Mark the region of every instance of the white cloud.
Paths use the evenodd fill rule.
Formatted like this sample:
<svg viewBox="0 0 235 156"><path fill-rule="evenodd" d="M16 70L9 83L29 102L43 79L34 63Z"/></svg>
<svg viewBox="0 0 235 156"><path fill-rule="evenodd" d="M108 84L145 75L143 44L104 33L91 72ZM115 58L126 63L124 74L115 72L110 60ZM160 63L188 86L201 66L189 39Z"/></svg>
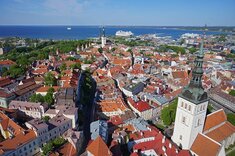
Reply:
<svg viewBox="0 0 235 156"><path fill-rule="evenodd" d="M76 0L45 0L43 4L44 8L45 8L46 14L50 15L63 16L77 16L82 12L85 7L86 6L91 2L87 0L80 1Z"/></svg>

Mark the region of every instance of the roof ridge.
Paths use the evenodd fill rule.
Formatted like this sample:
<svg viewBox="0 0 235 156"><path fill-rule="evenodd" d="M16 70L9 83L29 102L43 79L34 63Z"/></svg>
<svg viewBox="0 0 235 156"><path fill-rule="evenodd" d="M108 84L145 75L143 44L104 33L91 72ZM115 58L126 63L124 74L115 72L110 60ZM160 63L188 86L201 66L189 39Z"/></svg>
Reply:
<svg viewBox="0 0 235 156"><path fill-rule="evenodd" d="M211 138L206 135L202 133L198 133L204 136L208 139L212 141L217 144L217 145L222 146L221 144Z"/></svg>
<svg viewBox="0 0 235 156"><path fill-rule="evenodd" d="M223 111L224 111L222 108L218 110L211 113L207 115L207 117L212 115L218 112Z"/></svg>

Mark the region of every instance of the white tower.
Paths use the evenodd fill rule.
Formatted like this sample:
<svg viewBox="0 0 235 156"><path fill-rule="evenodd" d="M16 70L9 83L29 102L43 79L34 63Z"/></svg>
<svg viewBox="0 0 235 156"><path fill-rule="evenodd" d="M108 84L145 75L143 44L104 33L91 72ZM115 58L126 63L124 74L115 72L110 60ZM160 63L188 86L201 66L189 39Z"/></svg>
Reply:
<svg viewBox="0 0 235 156"><path fill-rule="evenodd" d="M174 130L173 134L172 139L176 144L182 147L182 149L190 149L198 133L202 133L204 125L206 114L208 103L208 99L207 94L204 90L202 86L202 81L203 71L202 67L204 54L203 51L203 39L202 41L200 51L196 59L195 60L195 64L194 68L192 72L192 78L188 86L185 87L180 95L179 95L176 115L175 122Z"/></svg>
<svg viewBox="0 0 235 156"><path fill-rule="evenodd" d="M106 39L104 27L103 28L101 38L101 47L103 48L106 44Z"/></svg>

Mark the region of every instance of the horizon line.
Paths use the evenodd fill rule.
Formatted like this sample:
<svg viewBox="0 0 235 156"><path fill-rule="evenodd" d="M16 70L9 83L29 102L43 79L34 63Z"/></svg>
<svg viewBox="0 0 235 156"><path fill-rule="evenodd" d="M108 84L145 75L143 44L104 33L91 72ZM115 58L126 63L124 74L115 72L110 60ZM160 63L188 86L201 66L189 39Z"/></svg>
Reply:
<svg viewBox="0 0 235 156"><path fill-rule="evenodd" d="M66 27L73 26L97 26L101 27L99 26L110 27L202 27L202 28L206 26L202 25L204 26L194 25L177 25L179 26L175 25L108 25L110 24L106 25L91 24L89 25L81 25L71 24L73 25L65 24L0 24L0 26L68 26ZM235 27L235 25L233 26L220 25L208 26L207 24L207 28L214 27Z"/></svg>

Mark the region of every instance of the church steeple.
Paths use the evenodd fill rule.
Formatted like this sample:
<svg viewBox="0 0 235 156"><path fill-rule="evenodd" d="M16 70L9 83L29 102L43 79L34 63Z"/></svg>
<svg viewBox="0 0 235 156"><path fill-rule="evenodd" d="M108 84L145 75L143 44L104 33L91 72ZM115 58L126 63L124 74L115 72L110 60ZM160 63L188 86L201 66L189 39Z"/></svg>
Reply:
<svg viewBox="0 0 235 156"><path fill-rule="evenodd" d="M103 48L106 44L105 30L103 26L102 30L101 39L101 47Z"/></svg>
<svg viewBox="0 0 235 156"><path fill-rule="evenodd" d="M102 31L102 37L105 37L105 30L103 26Z"/></svg>
<svg viewBox="0 0 235 156"><path fill-rule="evenodd" d="M207 100L207 94L204 90L202 86L203 67L203 63L204 53L203 47L204 37L202 37L201 42L199 53L198 53L196 58L194 62L194 68L192 71L192 77L190 81L189 85L184 88L180 96L196 104Z"/></svg>

